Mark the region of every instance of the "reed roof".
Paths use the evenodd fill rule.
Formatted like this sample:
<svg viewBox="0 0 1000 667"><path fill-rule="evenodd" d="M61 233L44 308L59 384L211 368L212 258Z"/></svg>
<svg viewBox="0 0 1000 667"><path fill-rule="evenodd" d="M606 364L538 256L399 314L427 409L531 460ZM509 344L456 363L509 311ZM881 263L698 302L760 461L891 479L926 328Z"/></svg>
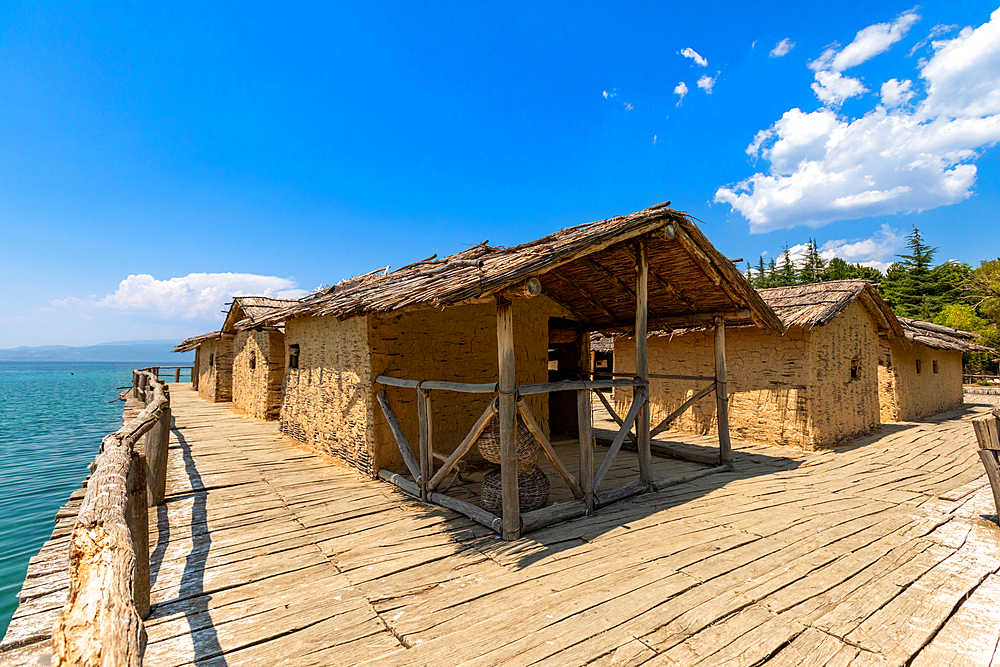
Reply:
<svg viewBox="0 0 1000 667"><path fill-rule="evenodd" d="M590 348L592 352L609 353L614 353L614 337L604 335L598 332L592 332L590 338Z"/></svg>
<svg viewBox="0 0 1000 667"><path fill-rule="evenodd" d="M710 318L713 314L741 312L743 321L782 332L785 327L738 270L712 246L688 215L670 208L668 202L625 216L571 227L531 242L508 248L493 247L483 243L440 260L434 256L395 270L363 275L315 293L264 317L262 323L275 324L302 315L332 315L342 319L373 312L386 312L415 307L443 307L489 299L499 292L534 276L542 282L543 293L566 308L591 330L629 329L635 326L635 243L645 242L650 273L648 283L648 317L650 326Z"/></svg>
<svg viewBox="0 0 1000 667"><path fill-rule="evenodd" d="M906 338L914 342L936 349L966 352L992 352L992 349L969 341L979 337L977 334L923 321L900 317L898 318L902 325Z"/></svg>
<svg viewBox="0 0 1000 667"><path fill-rule="evenodd" d="M223 332L232 333L236 331L252 329L262 325L261 320L266 316L275 311L299 303L293 299L282 299L259 296L238 296L233 298L225 321L222 328Z"/></svg>
<svg viewBox="0 0 1000 667"><path fill-rule="evenodd" d="M880 331L892 336L903 336L904 332L899 320L888 305L869 282L864 280L841 280L786 287L760 289L759 294L780 318L785 327L812 328L828 324L852 303L858 301L871 316Z"/></svg>
<svg viewBox="0 0 1000 667"><path fill-rule="evenodd" d="M195 349L208 340L217 340L223 337L223 331L216 331L208 333L186 339L175 347L171 352L180 353L190 351Z"/></svg>

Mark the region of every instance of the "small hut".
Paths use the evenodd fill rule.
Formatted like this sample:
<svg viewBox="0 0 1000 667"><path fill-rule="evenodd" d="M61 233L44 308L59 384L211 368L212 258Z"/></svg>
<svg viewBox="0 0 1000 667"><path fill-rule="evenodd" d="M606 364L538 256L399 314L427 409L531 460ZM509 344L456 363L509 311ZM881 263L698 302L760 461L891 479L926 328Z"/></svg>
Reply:
<svg viewBox="0 0 1000 667"><path fill-rule="evenodd" d="M286 353L283 328L279 325L261 325L262 318L275 311L295 304L294 300L255 296L239 296L233 298L221 332L233 335L232 388L232 398L234 410L257 419L266 420L275 420L279 417Z"/></svg>
<svg viewBox="0 0 1000 667"><path fill-rule="evenodd" d="M591 364L596 377L606 376L607 377L612 377L614 372L614 338L594 331L590 336Z"/></svg>
<svg viewBox="0 0 1000 667"><path fill-rule="evenodd" d="M226 402L232 400L233 343L234 334L221 331L216 331L187 339L174 348L172 352L187 352L195 349L195 357L192 374L192 383L202 398L212 402Z"/></svg>
<svg viewBox="0 0 1000 667"><path fill-rule="evenodd" d="M288 353L279 427L284 433L337 457L369 475L391 480L405 490L462 512L512 539L521 534L520 483L520 423L527 427L576 500L523 514L525 530L582 514L603 503L648 490L651 483L646 367L646 328L710 323L723 333L726 320L782 331L781 323L736 268L716 251L689 217L670 208L667 203L627 216L573 227L529 243L507 248L481 244L440 260L433 256L393 271L368 274L328 288L263 318L264 326L284 323ZM495 418L498 428L502 511L491 513L443 494L437 487ZM618 436L595 473L590 390L615 386L637 387ZM590 361L590 331L638 331L633 359L641 359L634 376L594 381ZM600 488L633 423L637 429L638 478L611 490ZM579 443L579 470L573 475L547 442L554 425L573 420ZM731 464L727 429L720 429L720 459ZM725 356L721 356L718 401L725 402ZM549 352L557 341L562 352L552 367ZM550 396L568 391L576 400L552 401Z"/></svg>
<svg viewBox="0 0 1000 667"><path fill-rule="evenodd" d="M758 290L760 295L788 328L783 334L751 327L733 327L727 332L726 353L728 361L729 421L735 437L748 441L807 449L833 446L879 428L878 371L879 340L902 339L903 330L895 315L870 284L862 279ZM654 423L660 421L660 429L705 434L715 432L717 411L714 402L698 402L700 388L692 381L670 378L668 374L710 375L713 368L713 332L696 329L655 332L649 339L650 392ZM635 368L628 339L616 340L615 363L621 372ZM628 390L616 390L616 401L619 407L628 401Z"/></svg>
<svg viewBox="0 0 1000 667"><path fill-rule="evenodd" d="M978 335L937 324L899 317L908 345L903 345L901 340L884 340L880 346L879 361L879 397L882 422L913 421L963 406L963 371L962 354L966 352L992 350L971 342Z"/></svg>

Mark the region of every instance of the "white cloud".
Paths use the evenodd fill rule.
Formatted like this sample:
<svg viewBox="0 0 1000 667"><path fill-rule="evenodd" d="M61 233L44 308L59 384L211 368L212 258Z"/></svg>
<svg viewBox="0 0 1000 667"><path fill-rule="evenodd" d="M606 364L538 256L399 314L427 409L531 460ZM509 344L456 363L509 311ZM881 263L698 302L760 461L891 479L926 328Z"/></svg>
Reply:
<svg viewBox="0 0 1000 667"><path fill-rule="evenodd" d="M983 150L1000 142L1000 8L981 27L964 29L956 38L933 42L934 56L917 67L927 94L912 107L900 106L918 96L909 80L892 80L882 87L882 102L859 118L844 117L829 107L809 113L792 108L770 127L757 133L746 153L770 162L769 169L743 181L717 190L714 201L728 203L749 221L752 233L803 225L816 227L837 220L924 210L959 202L972 195L978 169L973 163ZM908 13L879 33L887 40L896 38L906 25ZM875 40L865 37L866 50L857 49L850 63L875 50ZM816 73L838 75L837 71L827 68ZM831 65L838 55L829 57Z"/></svg>
<svg viewBox="0 0 1000 667"><path fill-rule="evenodd" d="M623 104L626 111L630 111L633 110L633 106L631 103L625 102Z"/></svg>
<svg viewBox="0 0 1000 667"><path fill-rule="evenodd" d="M694 62L700 66L706 67L708 63L707 59L703 57L688 46L679 53L684 57L694 60Z"/></svg>
<svg viewBox="0 0 1000 667"><path fill-rule="evenodd" d="M709 77L708 75L704 75L699 78L697 82L697 86L705 90L706 94L711 94L716 81L718 77L718 72L715 77Z"/></svg>
<svg viewBox="0 0 1000 667"><path fill-rule="evenodd" d="M603 91L603 96L605 99L609 99L614 97L618 94L617 93L616 89L612 89L612 91L610 92L606 90Z"/></svg>
<svg viewBox="0 0 1000 667"><path fill-rule="evenodd" d="M846 99L863 94L868 91L857 78L843 76L840 72L823 70L815 74L816 81L811 86L815 94L827 106L838 106Z"/></svg>
<svg viewBox="0 0 1000 667"><path fill-rule="evenodd" d="M854 40L840 51L833 47L827 48L818 59L810 63L809 67L815 71L830 69L837 72L841 72L861 64L890 49L892 45L902 39L920 18L915 9L903 13L890 23L882 23L869 26L858 32Z"/></svg>
<svg viewBox="0 0 1000 667"><path fill-rule="evenodd" d="M795 46L795 42L788 38L783 38L770 52L768 56L774 58L786 56Z"/></svg>
<svg viewBox="0 0 1000 667"><path fill-rule="evenodd" d="M908 79L901 81L894 78L882 83L881 92L881 97L883 105L888 108L896 107L905 104L915 96L915 92L911 90L912 81Z"/></svg>
<svg viewBox="0 0 1000 667"><path fill-rule="evenodd" d="M903 246L906 237L887 224L883 224L880 229L868 238L858 239L833 239L820 244L819 251L821 258L828 262L836 256L850 264L859 264L876 268L884 272L893 261L893 257ZM788 252L793 263L798 267L804 260L808 244L800 243L789 247ZM780 265L780 252L776 256ZM763 256L769 255L764 251Z"/></svg>
<svg viewBox="0 0 1000 667"><path fill-rule="evenodd" d="M293 279L240 273L193 273L183 277L158 280L147 274L131 275L121 281L116 291L100 298L82 299L72 297L52 302L55 307L77 307L149 314L166 319L174 318L216 320L221 322L224 305L234 296L252 295L282 298L300 298L308 292L298 289Z"/></svg>
<svg viewBox="0 0 1000 667"><path fill-rule="evenodd" d="M678 95L679 99L676 106L681 106L683 99L688 93L688 88L686 84L682 81L673 90L674 94Z"/></svg>

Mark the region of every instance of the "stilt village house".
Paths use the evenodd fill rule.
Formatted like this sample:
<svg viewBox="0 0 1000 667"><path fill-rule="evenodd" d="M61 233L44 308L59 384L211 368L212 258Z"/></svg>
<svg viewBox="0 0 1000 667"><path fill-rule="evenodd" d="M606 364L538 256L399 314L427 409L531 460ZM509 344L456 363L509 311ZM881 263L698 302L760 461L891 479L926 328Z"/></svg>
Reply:
<svg viewBox="0 0 1000 667"><path fill-rule="evenodd" d="M221 330L185 340L175 348L174 352L196 351L192 380L201 397L212 402L232 401L235 410L258 419L276 419L279 412L286 351L281 327L272 325L264 326L258 322L262 317L280 308L295 304L294 300L255 296L234 297Z"/></svg>
<svg viewBox="0 0 1000 667"><path fill-rule="evenodd" d="M892 341L900 350L909 347L899 320L870 284L862 279L758 290L760 295L788 329L783 333L738 325L727 332L728 388L730 395L728 420L737 439L807 449L835 445L879 429L880 410L878 386L880 341ZM694 381L673 378L666 374L705 375L713 369L713 332L695 329L656 333L649 339L650 401L657 433L668 428L695 433L710 433L716 431L717 404L698 400L702 394ZM635 366L631 340L618 337L615 347L615 369L630 372ZM631 389L616 389L616 401L619 408L630 400Z"/></svg>
<svg viewBox="0 0 1000 667"><path fill-rule="evenodd" d="M993 350L970 342L976 334L922 321L899 317L908 346L897 340L883 340L879 352L879 395L882 422L914 421L959 407L963 404L962 359L963 352L981 351L988 352Z"/></svg>
<svg viewBox="0 0 1000 667"><path fill-rule="evenodd" d="M647 490L651 483L646 353L646 327L714 325L718 343L712 381L719 404L726 403L725 322L763 328L777 336L785 327L736 268L713 247L690 218L664 204L631 215L573 227L529 243L507 248L478 245L441 260L434 256L394 271L370 273L318 292L259 320L262 326L284 325L288 353L279 427L286 434L429 501L453 508L513 539L523 531L582 514L596 506ZM495 514L445 495L437 487L495 419L498 424L501 507ZM519 502L520 430L527 428L576 499L521 515ZM590 392L594 389L626 386L635 390L620 432L595 471ZM632 377L592 379L590 331L636 332ZM633 481L611 490L600 487L632 424L637 426L638 474ZM579 470L570 473L547 441L554 428L574 432L579 441ZM732 464L726 425L719 430L721 462ZM551 368L549 354L552 339L560 341L561 359Z"/></svg>

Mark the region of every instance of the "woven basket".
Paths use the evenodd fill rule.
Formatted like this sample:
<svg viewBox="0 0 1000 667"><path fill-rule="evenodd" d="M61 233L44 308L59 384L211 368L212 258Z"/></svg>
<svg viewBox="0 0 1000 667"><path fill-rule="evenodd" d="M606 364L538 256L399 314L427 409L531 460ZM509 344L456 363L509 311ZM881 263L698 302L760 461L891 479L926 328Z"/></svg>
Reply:
<svg viewBox="0 0 1000 667"><path fill-rule="evenodd" d="M537 465L539 445L519 415L516 421L517 426L515 434L515 449L517 461L517 468L520 473L526 471ZM480 453L486 460L498 465L501 463L500 456L500 438L499 419L494 417L478 439L477 444Z"/></svg>
<svg viewBox="0 0 1000 667"><path fill-rule="evenodd" d="M550 486L548 478L542 470L537 465L524 472L518 472L518 485L519 505L521 513L527 512L545 507L547 503ZM481 486L481 507L486 510L498 516L502 516L502 504L501 471L497 469L485 474Z"/></svg>

